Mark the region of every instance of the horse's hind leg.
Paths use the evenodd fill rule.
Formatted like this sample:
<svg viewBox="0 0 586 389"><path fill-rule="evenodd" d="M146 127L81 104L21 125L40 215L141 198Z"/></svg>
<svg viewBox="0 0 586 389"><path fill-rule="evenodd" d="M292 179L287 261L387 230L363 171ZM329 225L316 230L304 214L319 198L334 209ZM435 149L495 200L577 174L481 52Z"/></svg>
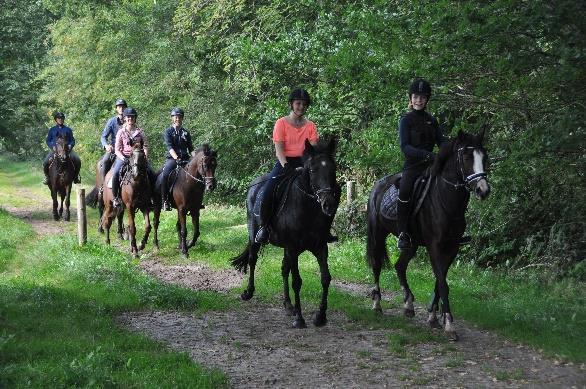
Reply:
<svg viewBox="0 0 586 389"><path fill-rule="evenodd" d="M322 295L319 310L316 314L313 322L315 326L324 326L327 322L326 312L327 310L327 303L329 287L331 280L331 276L328 265L328 248L326 243L320 250L314 253L318 261L320 269L322 290Z"/></svg>
<svg viewBox="0 0 586 389"><path fill-rule="evenodd" d="M293 324L293 327L298 328L305 328L306 324L304 319L302 315L300 299L300 292L302 284L302 280L300 276L298 264L298 260L299 252L294 252L289 249L285 249L285 254L291 266L292 281L292 285L295 296L295 310L296 318Z"/></svg>
<svg viewBox="0 0 586 389"><path fill-rule="evenodd" d="M159 247L158 236L158 229L160 218L160 209L156 206L153 211L153 224L154 230L153 243L156 249L160 248Z"/></svg>
<svg viewBox="0 0 586 389"><path fill-rule="evenodd" d="M193 230L193 236L192 240L191 240L188 245L188 249L194 246L197 240L200 235L199 213L199 209L195 211L191 211L191 215Z"/></svg>
<svg viewBox="0 0 586 389"><path fill-rule="evenodd" d="M128 235L127 233L125 238L125 232L123 222L123 216L124 216L123 212L117 210L114 212L117 212L116 216L117 222L117 235L120 241L121 240L126 240L128 239Z"/></svg>
<svg viewBox="0 0 586 389"><path fill-rule="evenodd" d="M415 313L413 303L415 299L413 294L410 289L407 281L406 272L409 263L411 259L415 254L418 248L419 247L415 246L409 249L403 249L395 266L396 273L402 290L404 294L404 315L408 317L414 317Z"/></svg>
<svg viewBox="0 0 586 389"><path fill-rule="evenodd" d="M188 248L186 242L187 231L186 222L186 216L187 211L183 209L178 209L178 217L180 225L180 231L179 229L180 239L180 248L185 258L188 258Z"/></svg>
<svg viewBox="0 0 586 389"><path fill-rule="evenodd" d="M255 268L257 261L258 257L258 253L260 249L260 244L251 242L248 247L248 255L249 277L249 281L246 289L241 295L242 300L250 300L253 296L255 289Z"/></svg>
<svg viewBox="0 0 586 389"><path fill-rule="evenodd" d="M437 317L438 304L439 300L438 284L436 280L435 284L434 291L427 309L429 313L427 321L428 325L432 328L440 328L442 327Z"/></svg>

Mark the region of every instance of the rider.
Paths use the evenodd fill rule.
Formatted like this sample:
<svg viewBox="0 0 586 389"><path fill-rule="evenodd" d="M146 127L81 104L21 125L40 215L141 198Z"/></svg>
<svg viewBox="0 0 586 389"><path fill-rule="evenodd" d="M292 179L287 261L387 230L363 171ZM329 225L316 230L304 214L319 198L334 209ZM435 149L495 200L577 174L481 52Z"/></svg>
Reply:
<svg viewBox="0 0 586 389"><path fill-rule="evenodd" d="M124 163L130 156L133 149L132 144L136 142L142 142L144 153L148 159L148 145L146 137L143 130L136 126L137 116L137 112L133 107L128 107L123 110L124 122L117 133L115 141L115 149L116 159L111 170L112 172L112 189L114 197L112 202L114 207L118 207L121 205L120 194L119 173Z"/></svg>
<svg viewBox="0 0 586 389"><path fill-rule="evenodd" d="M162 173L161 187L162 203L162 209L169 212L171 209L167 199L169 189L167 183L168 176L177 166L180 162L189 160L190 154L193 155L194 149L190 133L182 126L184 115L184 111L180 108L175 107L171 111L172 125L163 132L164 141L168 151Z"/></svg>
<svg viewBox="0 0 586 389"><path fill-rule="evenodd" d="M436 155L432 152L435 144L440 146L445 140L437 120L425 110L432 93L431 86L426 80L417 78L413 81L409 89L409 107L411 111L403 116L399 123L399 136L401 150L405 156L405 160L400 184L397 214L398 218L398 249L412 248L411 238L408 232L408 225L410 213L410 206L411 194L414 182L424 171L433 160Z"/></svg>
<svg viewBox="0 0 586 389"><path fill-rule="evenodd" d="M284 175L303 165L301 158L304 151L306 138L313 145L317 145L318 137L317 128L315 124L303 116L312 102L308 93L305 89L298 88L291 92L289 98L290 113L276 121L273 132L273 139L277 160L272 170L269 174L270 178L261 192L258 199L261 203L260 222L260 227L255 237L256 243L267 243L269 235L268 225L272 216L273 206L273 192L275 187L281 180Z"/></svg>
<svg viewBox="0 0 586 389"><path fill-rule="evenodd" d="M57 137L59 134L64 139L70 152L70 157L74 166L74 183L80 183L81 181L79 175L81 164L81 162L78 155L71 150L75 146L75 141L72 130L70 127L64 125L65 115L61 112L55 112L53 115L56 125L50 128L49 127L46 143L50 150L43 162L44 176L43 185L49 185L49 170L50 162L54 156Z"/></svg>
<svg viewBox="0 0 586 389"><path fill-rule="evenodd" d="M115 107L117 115L110 118L107 122L102 132L100 140L102 145L106 152L100 162L99 174L102 176L102 180L113 164L114 146L116 135L118 131L124 123L123 112L127 105L126 101L123 99L117 99L115 102Z"/></svg>

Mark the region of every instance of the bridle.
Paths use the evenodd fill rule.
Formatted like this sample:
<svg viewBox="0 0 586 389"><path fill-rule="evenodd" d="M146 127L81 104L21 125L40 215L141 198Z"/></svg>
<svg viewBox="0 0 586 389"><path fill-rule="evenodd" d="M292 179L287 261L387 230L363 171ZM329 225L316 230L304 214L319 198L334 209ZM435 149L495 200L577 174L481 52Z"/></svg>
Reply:
<svg viewBox="0 0 586 389"><path fill-rule="evenodd" d="M471 146L465 146L457 149L456 168L459 173L460 177L460 182L454 183L441 176L442 180L456 189L465 188L471 193L474 189L472 184L482 179L487 177L487 173L483 171L484 172L474 173L467 176L464 171L463 154L465 150L474 150L478 148Z"/></svg>
<svg viewBox="0 0 586 389"><path fill-rule="evenodd" d="M305 195L316 200L320 204L326 200L322 197L325 195L330 195L334 192L334 188L329 187L321 188L317 188L312 184L311 180L311 176L313 172L311 168L308 168L310 177L309 180L309 184L312 193L309 193L305 190L299 186L298 187Z"/></svg>
<svg viewBox="0 0 586 389"><path fill-rule="evenodd" d="M189 168L192 162L190 161L186 166L181 168L185 173L186 175L194 180L203 184L207 187L213 185L215 181L215 177L212 175L210 176L206 175L206 171L205 166L208 164L204 161L206 157L205 155L201 159L201 163L198 163L197 172L197 177L189 173Z"/></svg>

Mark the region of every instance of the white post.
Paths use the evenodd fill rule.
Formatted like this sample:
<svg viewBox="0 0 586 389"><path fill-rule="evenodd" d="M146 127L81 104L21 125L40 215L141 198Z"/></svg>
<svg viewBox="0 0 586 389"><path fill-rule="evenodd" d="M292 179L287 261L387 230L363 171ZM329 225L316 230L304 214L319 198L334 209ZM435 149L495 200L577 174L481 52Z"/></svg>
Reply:
<svg viewBox="0 0 586 389"><path fill-rule="evenodd" d="M77 208L78 230L78 237L79 245L82 246L86 244L87 240L87 219L86 215L85 192L85 188L77 188Z"/></svg>

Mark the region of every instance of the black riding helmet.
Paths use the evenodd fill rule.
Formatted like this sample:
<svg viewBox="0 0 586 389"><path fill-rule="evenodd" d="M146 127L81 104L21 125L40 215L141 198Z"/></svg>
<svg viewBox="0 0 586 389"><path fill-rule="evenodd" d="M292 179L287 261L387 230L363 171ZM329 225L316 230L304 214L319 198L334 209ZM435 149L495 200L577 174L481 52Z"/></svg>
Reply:
<svg viewBox="0 0 586 389"><path fill-rule="evenodd" d="M179 116L183 117L184 116L184 112L181 108L175 107L171 110L170 115L171 116Z"/></svg>
<svg viewBox="0 0 586 389"><path fill-rule="evenodd" d="M126 108L125 108L123 112L123 116L125 117L129 116L134 117L138 117L137 112L134 108L130 107Z"/></svg>
<svg viewBox="0 0 586 389"><path fill-rule="evenodd" d="M409 96L416 94L425 95L429 98L431 95L432 91L430 83L423 79L419 78L414 80L411 84L409 88Z"/></svg>
<svg viewBox="0 0 586 389"><path fill-rule="evenodd" d="M127 107L127 104L125 100L123 99L117 99L115 102L115 106L122 106Z"/></svg>
<svg viewBox="0 0 586 389"><path fill-rule="evenodd" d="M290 104L295 100L302 100L306 102L308 106L311 105L311 99L309 94L305 89L301 88L297 88L292 91L289 96L289 104Z"/></svg>
<svg viewBox="0 0 586 389"><path fill-rule="evenodd" d="M55 113L54 111L53 118L55 119L60 118L64 120L65 120L65 116L64 113L57 111Z"/></svg>

